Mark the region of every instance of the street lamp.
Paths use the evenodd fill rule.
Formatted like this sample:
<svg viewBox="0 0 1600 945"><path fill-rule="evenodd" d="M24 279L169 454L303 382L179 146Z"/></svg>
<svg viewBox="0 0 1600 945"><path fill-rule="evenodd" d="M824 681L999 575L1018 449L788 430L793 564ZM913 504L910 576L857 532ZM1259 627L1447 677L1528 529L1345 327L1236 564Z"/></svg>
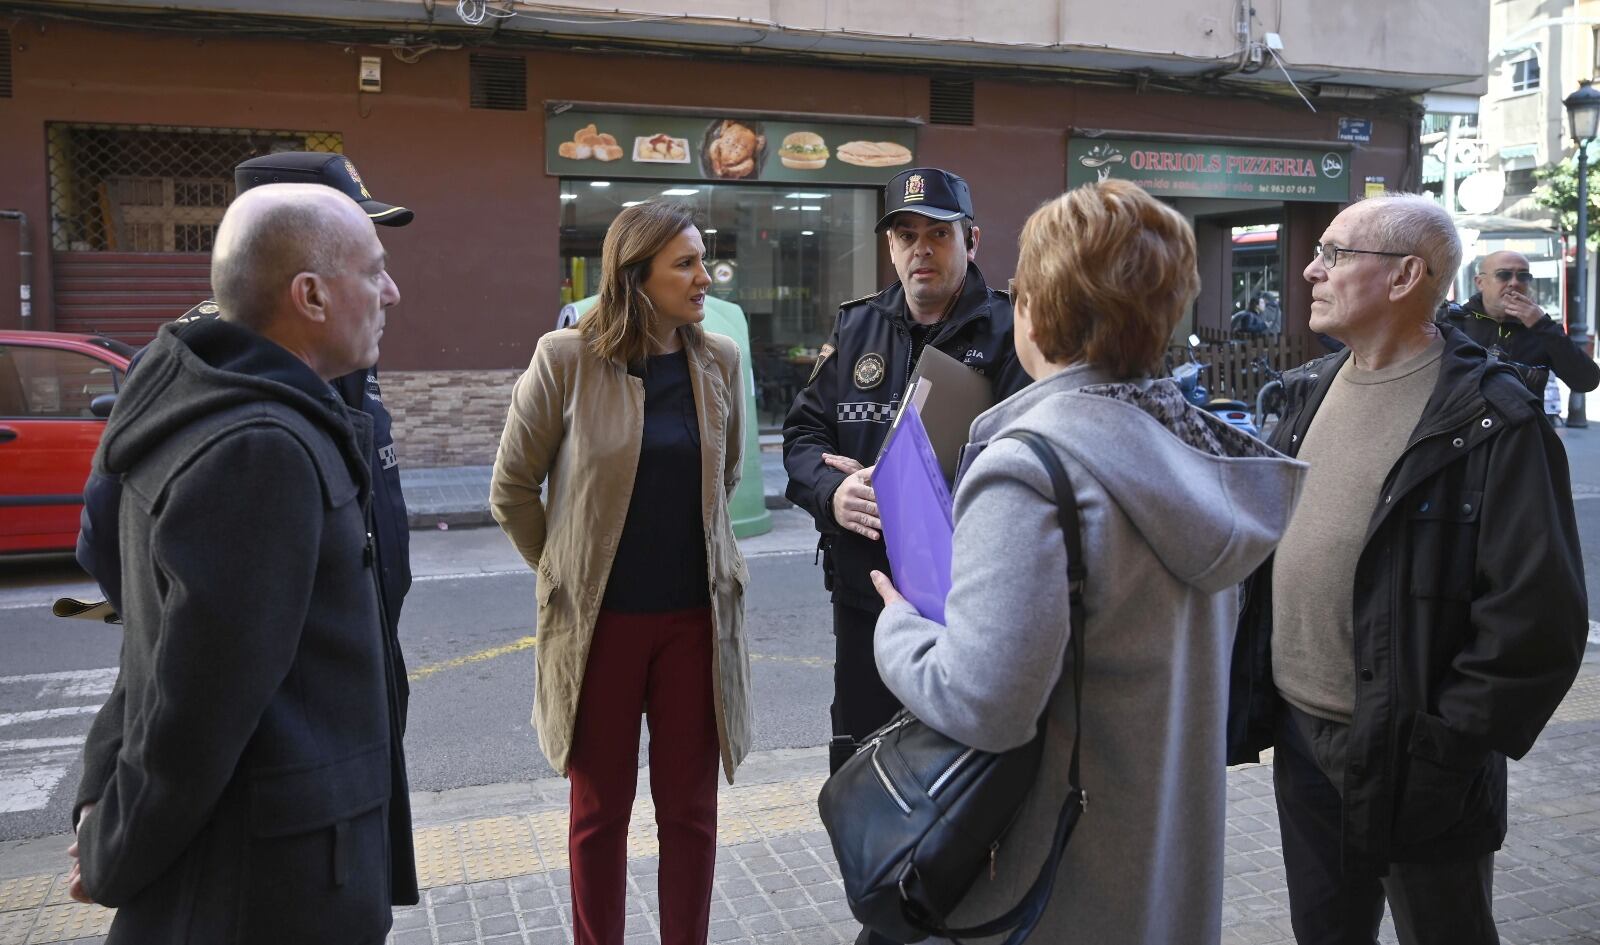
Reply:
<svg viewBox="0 0 1600 945"><path fill-rule="evenodd" d="M1579 89L1568 96L1563 103L1568 113L1571 132L1577 146L1577 197L1578 203L1576 260L1577 282L1574 298L1576 312L1569 321L1569 337L1582 346L1588 334L1587 317L1587 252L1588 226L1587 149L1600 127L1600 92L1591 87L1591 80L1581 80ZM1573 392L1569 399L1567 425L1573 427L1587 427L1583 393Z"/></svg>

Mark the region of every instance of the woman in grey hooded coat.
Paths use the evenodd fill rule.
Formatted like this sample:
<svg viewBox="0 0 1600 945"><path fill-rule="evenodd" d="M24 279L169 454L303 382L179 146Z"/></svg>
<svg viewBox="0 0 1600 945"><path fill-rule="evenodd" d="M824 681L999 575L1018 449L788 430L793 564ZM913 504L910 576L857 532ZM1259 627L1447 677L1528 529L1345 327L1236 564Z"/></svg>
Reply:
<svg viewBox="0 0 1600 945"><path fill-rule="evenodd" d="M907 708L936 730L983 751L1003 751L1028 743L1047 713L1046 745L1038 782L997 851L994 872L984 872L949 920L954 928L986 921L1018 902L1040 870L1065 793L1073 728L1066 553L1049 476L1025 443L998 437L1011 430L1032 430L1051 442L1075 485L1087 567L1081 782L1091 799L1062 861L1048 910L1031 939L1051 943L1217 943L1220 938L1226 794L1224 752L1228 674L1237 610L1237 585L1268 556L1289 520L1305 468L1187 404L1171 379L1152 379L1172 331L1198 292L1194 236L1183 217L1131 184L1113 180L1073 190L1036 210L1023 231L1014 291L1018 356L1036 382L974 420L955 497L953 578L944 627L918 615L880 572L873 575L887 606L877 625L876 659L885 683Z"/></svg>

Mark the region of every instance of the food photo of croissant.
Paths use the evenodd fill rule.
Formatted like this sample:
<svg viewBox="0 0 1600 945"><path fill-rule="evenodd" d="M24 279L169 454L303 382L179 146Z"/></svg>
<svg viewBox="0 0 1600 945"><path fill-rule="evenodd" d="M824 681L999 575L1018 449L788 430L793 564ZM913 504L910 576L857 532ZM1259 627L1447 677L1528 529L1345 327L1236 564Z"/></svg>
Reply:
<svg viewBox="0 0 1600 945"><path fill-rule="evenodd" d="M725 179L741 179L754 177L764 157L766 142L759 122L727 119L714 122L708 129L702 153L702 167L707 176Z"/></svg>
<svg viewBox="0 0 1600 945"><path fill-rule="evenodd" d="M624 152L613 135L599 132L595 124L591 123L574 133L572 140L561 142L558 146L559 157L576 160L594 159L607 162L616 160L622 157Z"/></svg>

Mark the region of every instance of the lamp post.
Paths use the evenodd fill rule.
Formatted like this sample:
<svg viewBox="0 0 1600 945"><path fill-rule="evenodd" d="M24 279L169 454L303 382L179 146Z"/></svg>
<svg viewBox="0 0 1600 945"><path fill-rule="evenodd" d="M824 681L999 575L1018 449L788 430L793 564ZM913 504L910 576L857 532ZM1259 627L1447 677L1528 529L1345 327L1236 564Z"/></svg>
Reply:
<svg viewBox="0 0 1600 945"><path fill-rule="evenodd" d="M1579 89L1568 96L1563 103L1568 113L1571 132L1577 146L1577 237L1576 256L1577 282L1574 298L1576 311L1569 319L1569 337L1581 346L1589 333L1587 322L1588 279L1587 266L1588 214L1587 149L1600 127L1600 92L1591 87L1591 80L1581 80ZM1587 427L1583 393L1573 392L1569 399L1567 425L1571 427Z"/></svg>

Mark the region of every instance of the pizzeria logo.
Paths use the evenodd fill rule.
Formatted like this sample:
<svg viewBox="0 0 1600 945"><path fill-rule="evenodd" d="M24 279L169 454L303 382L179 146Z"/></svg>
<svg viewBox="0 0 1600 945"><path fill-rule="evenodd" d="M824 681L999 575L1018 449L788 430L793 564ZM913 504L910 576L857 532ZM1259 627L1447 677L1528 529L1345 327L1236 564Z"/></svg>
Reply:
<svg viewBox="0 0 1600 945"><path fill-rule="evenodd" d="M1079 158L1079 162L1085 167L1097 171L1097 180L1104 181L1110 177L1112 170L1112 165L1124 162L1124 156L1117 148L1105 143L1099 143Z"/></svg>
<svg viewBox="0 0 1600 945"><path fill-rule="evenodd" d="M904 192L903 201L907 202L922 201L925 196L925 178L919 174L912 174L907 178Z"/></svg>
<svg viewBox="0 0 1600 945"><path fill-rule="evenodd" d="M1321 162L1321 169L1324 176L1330 179L1337 179L1343 175L1345 167L1343 159L1339 154L1330 152L1324 155Z"/></svg>

